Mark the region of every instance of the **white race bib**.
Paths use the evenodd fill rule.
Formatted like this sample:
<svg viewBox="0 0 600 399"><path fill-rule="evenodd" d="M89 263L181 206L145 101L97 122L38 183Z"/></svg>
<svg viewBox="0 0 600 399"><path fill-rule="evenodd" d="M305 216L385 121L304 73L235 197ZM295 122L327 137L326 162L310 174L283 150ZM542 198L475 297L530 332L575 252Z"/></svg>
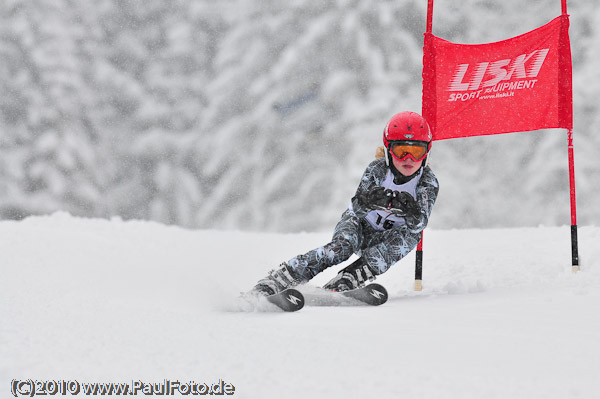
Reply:
<svg viewBox="0 0 600 399"><path fill-rule="evenodd" d="M404 217L395 216L392 212L383 210L372 210L366 215L366 219L373 228L377 230L388 230L400 225L406 224ZM416 199L416 191L417 185L423 172L422 168L417 176L404 184L398 185L394 183L394 177L392 172L388 170L386 177L380 186L391 190L400 192L404 191L409 193L412 197Z"/></svg>

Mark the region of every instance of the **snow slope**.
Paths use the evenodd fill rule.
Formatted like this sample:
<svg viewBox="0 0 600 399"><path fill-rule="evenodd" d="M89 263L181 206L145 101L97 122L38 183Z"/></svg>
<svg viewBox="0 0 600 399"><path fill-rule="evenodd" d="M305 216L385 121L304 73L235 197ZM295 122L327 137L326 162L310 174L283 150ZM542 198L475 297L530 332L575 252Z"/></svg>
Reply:
<svg viewBox="0 0 600 399"><path fill-rule="evenodd" d="M570 269L569 227L550 228L426 231L423 292L412 292L414 255L402 261L378 280L388 288L391 300L381 307L307 307L298 313L262 312L240 312L234 298L281 261L326 242L330 234L310 233L288 235L211 231L194 231L152 223L82 219L59 213L45 217L33 217L20 222L0 222L2 253L0 285L0 397L9 398L12 379L75 380L82 382L161 382L165 379L213 383L223 380L236 386L233 397L246 398L537 398L600 398L600 227L579 228L582 271L574 276ZM316 278L313 284L321 284L335 273L333 269Z"/></svg>

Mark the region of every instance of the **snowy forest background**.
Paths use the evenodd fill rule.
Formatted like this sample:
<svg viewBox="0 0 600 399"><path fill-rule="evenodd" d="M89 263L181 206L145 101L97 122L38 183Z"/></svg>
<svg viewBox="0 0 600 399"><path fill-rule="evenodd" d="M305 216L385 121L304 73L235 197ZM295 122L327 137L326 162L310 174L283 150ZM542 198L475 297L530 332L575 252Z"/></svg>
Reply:
<svg viewBox="0 0 600 399"><path fill-rule="evenodd" d="M64 210L79 216L147 219L186 227L274 231L331 230L355 191L359 179L381 141L382 128L392 114L404 110L421 111L422 34L425 28L426 0L255 0L2 0L0 10L0 218L12 219ZM442 187L430 226L437 228L498 227L570 224L566 133L554 130L434 142L431 163ZM570 31L574 68L575 156L579 225L597 225L600 217L597 199L600 192L600 101L600 11L593 0L570 1ZM560 0L435 0L434 34L453 42L478 43L501 40L533 29L560 15Z"/></svg>

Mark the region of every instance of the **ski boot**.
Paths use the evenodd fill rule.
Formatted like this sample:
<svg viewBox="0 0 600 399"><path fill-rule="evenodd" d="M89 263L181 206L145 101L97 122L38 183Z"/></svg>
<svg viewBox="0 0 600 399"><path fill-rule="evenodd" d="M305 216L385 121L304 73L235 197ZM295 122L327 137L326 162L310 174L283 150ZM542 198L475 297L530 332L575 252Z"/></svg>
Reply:
<svg viewBox="0 0 600 399"><path fill-rule="evenodd" d="M375 280L375 276L370 268L361 257L354 262L339 272L337 276L324 285L324 288L332 291L339 292L349 291L366 286L366 281L370 282Z"/></svg>
<svg viewBox="0 0 600 399"><path fill-rule="evenodd" d="M305 281L302 277L295 272L285 261L277 269L271 270L267 276L259 281L251 291L266 296L274 295L281 292L289 288L292 288Z"/></svg>

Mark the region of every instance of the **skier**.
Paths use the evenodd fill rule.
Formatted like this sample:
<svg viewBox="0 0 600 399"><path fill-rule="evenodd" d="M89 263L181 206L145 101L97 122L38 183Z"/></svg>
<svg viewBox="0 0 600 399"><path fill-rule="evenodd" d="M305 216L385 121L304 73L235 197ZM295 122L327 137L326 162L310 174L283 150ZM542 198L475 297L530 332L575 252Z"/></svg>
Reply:
<svg viewBox="0 0 600 399"><path fill-rule="evenodd" d="M426 162L432 143L432 134L426 120L419 114L412 112L401 112L390 119L383 132L383 146L378 149L378 158L371 162L365 170L355 195L336 226L331 242L302 255L298 255L283 263L258 282L251 292L269 296L308 281L327 268L338 264L357 254L359 258L339 272L324 288L339 292L360 288L386 271L416 247L421 238L421 232L426 226L437 196L439 187L436 177Z"/></svg>

